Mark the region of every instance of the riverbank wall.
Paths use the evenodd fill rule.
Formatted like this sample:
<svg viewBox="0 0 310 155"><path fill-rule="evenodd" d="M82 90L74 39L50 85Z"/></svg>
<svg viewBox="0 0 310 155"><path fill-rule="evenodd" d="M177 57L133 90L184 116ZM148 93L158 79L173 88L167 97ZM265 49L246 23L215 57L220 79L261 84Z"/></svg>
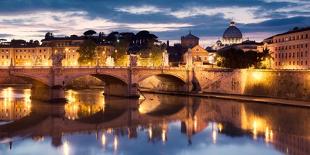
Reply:
<svg viewBox="0 0 310 155"><path fill-rule="evenodd" d="M310 70L266 70L244 69L239 70L234 70L222 72L217 71L213 71L203 72L197 71L195 74L198 79L206 79L201 81L206 81L204 84L200 83L200 92L205 93L212 93L227 94L242 95L255 96L277 98L289 99L298 100L303 100L310 101ZM170 84L158 80L154 77L148 79L139 85L141 88L150 90L158 91L162 90L164 91L168 89Z"/></svg>

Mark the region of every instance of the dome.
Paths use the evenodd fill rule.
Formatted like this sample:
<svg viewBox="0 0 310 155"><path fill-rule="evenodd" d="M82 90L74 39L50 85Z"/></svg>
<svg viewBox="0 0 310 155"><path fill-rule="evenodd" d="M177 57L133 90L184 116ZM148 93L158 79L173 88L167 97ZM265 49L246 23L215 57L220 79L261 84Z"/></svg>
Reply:
<svg viewBox="0 0 310 155"><path fill-rule="evenodd" d="M231 22L229 27L224 31L223 35L223 39L227 39L234 38L242 39L242 34L240 30L236 27L234 22Z"/></svg>

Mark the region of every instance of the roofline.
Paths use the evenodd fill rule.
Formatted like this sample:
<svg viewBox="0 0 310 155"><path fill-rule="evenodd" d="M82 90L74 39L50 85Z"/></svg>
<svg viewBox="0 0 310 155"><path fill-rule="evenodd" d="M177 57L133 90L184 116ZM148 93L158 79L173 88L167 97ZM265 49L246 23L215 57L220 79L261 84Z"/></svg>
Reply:
<svg viewBox="0 0 310 155"><path fill-rule="evenodd" d="M282 33L274 35L268 38L265 39L272 39L274 37L285 35L295 33L306 31L309 31L310 30L310 26L306 27L300 28L296 30L292 30Z"/></svg>

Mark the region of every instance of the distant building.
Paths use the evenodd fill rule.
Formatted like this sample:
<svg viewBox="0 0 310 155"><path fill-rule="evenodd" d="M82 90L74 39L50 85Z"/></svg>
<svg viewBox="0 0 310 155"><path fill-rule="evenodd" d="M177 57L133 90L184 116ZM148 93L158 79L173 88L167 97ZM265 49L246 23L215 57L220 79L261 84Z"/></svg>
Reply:
<svg viewBox="0 0 310 155"><path fill-rule="evenodd" d="M264 40L265 46L269 49L271 54L274 59L272 65L273 69L310 69L310 53L309 55L310 47L310 27L305 27L307 28L296 28L290 31L283 33L275 35Z"/></svg>
<svg viewBox="0 0 310 155"><path fill-rule="evenodd" d="M190 31L189 34L185 36L182 36L181 39L181 46L185 48L192 48L197 45L199 45L199 38L196 36L192 34L191 33Z"/></svg>
<svg viewBox="0 0 310 155"><path fill-rule="evenodd" d="M222 38L222 42L225 46L226 45L238 44L242 42L243 38L242 32L235 26L235 22L233 21L231 21L229 26L224 32Z"/></svg>
<svg viewBox="0 0 310 155"><path fill-rule="evenodd" d="M247 40L245 41L244 41L241 43L233 45L235 47L239 49L241 49L245 52L249 51L262 52L263 52L263 43L261 42L257 42L253 40Z"/></svg>
<svg viewBox="0 0 310 155"><path fill-rule="evenodd" d="M183 63L188 65L189 64L195 66L200 66L209 64L209 58L208 60L209 54L209 52L205 50L205 49L198 45L194 46L196 47L190 48L189 48L187 52L183 55Z"/></svg>
<svg viewBox="0 0 310 155"><path fill-rule="evenodd" d="M244 49L247 51L251 49L251 48L255 48L256 44L255 42L249 41L248 40L243 42L243 37L242 33L238 27L237 29L235 22L233 21L231 21L229 26L224 32L222 36L221 40L217 40L215 44L211 46L206 48L209 51L217 51L226 48L231 48L232 46L237 48Z"/></svg>

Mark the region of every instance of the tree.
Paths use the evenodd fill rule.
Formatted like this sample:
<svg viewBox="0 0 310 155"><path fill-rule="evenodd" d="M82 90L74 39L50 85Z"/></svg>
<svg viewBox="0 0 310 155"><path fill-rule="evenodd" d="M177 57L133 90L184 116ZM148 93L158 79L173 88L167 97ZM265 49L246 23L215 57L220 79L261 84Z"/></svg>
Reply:
<svg viewBox="0 0 310 155"><path fill-rule="evenodd" d="M271 63L273 59L272 55L271 54L269 49L268 48L264 48L263 51L264 52L259 53L260 64L259 62L258 67L259 68L263 69L270 68L271 68Z"/></svg>
<svg viewBox="0 0 310 155"><path fill-rule="evenodd" d="M79 60L78 58L78 62L82 65L93 65L95 64L96 52L96 47L97 47L96 43L91 40L85 40L80 46L78 50L77 51L80 55Z"/></svg>
<svg viewBox="0 0 310 155"><path fill-rule="evenodd" d="M84 34L83 32L84 36L88 36L88 37L92 36L97 33L96 31L92 30L87 30L89 31L85 31Z"/></svg>
<svg viewBox="0 0 310 155"><path fill-rule="evenodd" d="M218 55L222 61L218 62L218 66L224 67L227 68L244 68L244 63L246 63L242 60L244 60L244 51L239 49L233 48L226 48L228 49L224 49L218 52Z"/></svg>
<svg viewBox="0 0 310 155"><path fill-rule="evenodd" d="M265 67L261 64L265 64L264 60L271 58L270 53L269 55L269 50L264 50L263 52L249 51L245 52L242 50L237 48L231 47L230 48L226 48L219 51L218 54L218 58L216 59L221 60L217 62L217 64L218 66L228 68L247 68L252 67L256 68L266 68L266 65Z"/></svg>

